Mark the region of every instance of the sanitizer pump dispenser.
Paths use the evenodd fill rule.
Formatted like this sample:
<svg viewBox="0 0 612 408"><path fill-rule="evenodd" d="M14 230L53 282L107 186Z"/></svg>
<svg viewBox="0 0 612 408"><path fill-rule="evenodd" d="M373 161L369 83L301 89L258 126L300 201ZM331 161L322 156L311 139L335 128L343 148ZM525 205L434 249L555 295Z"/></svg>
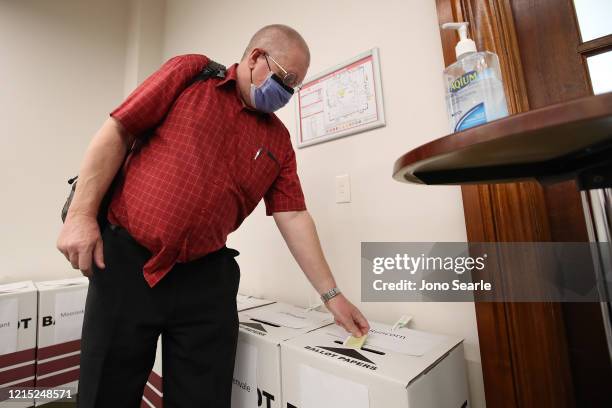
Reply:
<svg viewBox="0 0 612 408"><path fill-rule="evenodd" d="M446 68L443 73L446 90L446 102L451 132L457 132L504 117L508 115L507 106L498 58L496 54L486 51L478 52L474 41L468 38L467 28L468 22L446 23L442 25L443 29L457 29L460 39L455 48L457 61Z"/></svg>

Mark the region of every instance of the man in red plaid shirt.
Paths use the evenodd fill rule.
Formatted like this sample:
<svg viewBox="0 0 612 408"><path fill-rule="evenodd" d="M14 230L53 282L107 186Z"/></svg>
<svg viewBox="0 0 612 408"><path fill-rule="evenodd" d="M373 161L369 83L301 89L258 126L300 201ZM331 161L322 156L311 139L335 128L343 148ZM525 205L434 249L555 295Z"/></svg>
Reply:
<svg viewBox="0 0 612 408"><path fill-rule="evenodd" d="M82 162L76 193L56 245L74 267L90 278L82 336L81 369L78 397L80 407L137 407L153 363L158 335L163 335L164 405L183 407L229 407L238 328L236 298L240 271L234 258L238 252L225 246L227 235L236 229L263 198L267 215L272 215L293 256L340 325L358 337L370 329L361 312L341 294L323 254L313 221L306 208L289 133L273 112L287 103L306 75L310 59L307 43L295 30L283 25L269 25L258 31L250 41L240 62L228 68L224 76L202 81L191 81L211 62L205 55L191 54L171 58L136 89L110 116L92 140ZM102 199L123 162L126 153L136 140L139 146L120 173L107 216L109 225L100 231L96 217Z"/></svg>

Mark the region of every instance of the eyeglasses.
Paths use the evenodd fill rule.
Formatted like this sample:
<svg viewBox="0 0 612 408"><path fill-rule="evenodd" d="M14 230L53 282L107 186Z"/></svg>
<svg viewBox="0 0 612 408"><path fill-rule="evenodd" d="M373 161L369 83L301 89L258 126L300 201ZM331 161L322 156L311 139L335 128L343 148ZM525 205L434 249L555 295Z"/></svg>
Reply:
<svg viewBox="0 0 612 408"><path fill-rule="evenodd" d="M268 58L273 61L276 66L282 71L283 75L281 79L283 84L288 87L293 89L295 92L299 92L303 85L302 83L297 83L297 74L293 73L294 72L289 72L285 69L271 56L266 52L264 56L268 65L268 67L273 74L278 76L271 68L269 63Z"/></svg>

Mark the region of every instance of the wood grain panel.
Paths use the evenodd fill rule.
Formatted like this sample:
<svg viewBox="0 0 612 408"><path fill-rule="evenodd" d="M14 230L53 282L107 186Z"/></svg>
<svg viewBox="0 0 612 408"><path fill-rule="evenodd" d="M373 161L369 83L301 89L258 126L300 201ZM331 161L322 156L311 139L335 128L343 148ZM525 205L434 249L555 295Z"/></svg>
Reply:
<svg viewBox="0 0 612 408"><path fill-rule="evenodd" d="M577 24L571 0L511 0L511 6L515 19L517 38L522 46L518 49L524 68L525 80L528 85L527 92L530 108L536 108L562 102L589 95L590 91L588 87L588 75L581 56L576 52L580 42Z"/></svg>
<svg viewBox="0 0 612 408"><path fill-rule="evenodd" d="M492 407L569 407L575 405L562 310L559 304L543 303L476 303L476 309L487 404ZM552 227L549 219L545 189L535 183L522 183L470 186L462 186L468 240L473 241L551 241L560 228L557 220L567 215L560 207L554 210L559 216ZM519 42L528 40L518 36L512 1L508 0L437 0L439 23L453 20L470 22L472 36L480 49L486 49L497 53L500 59L510 113L524 112L530 108L530 97ZM456 38L441 33L446 66L455 60L453 53ZM569 187L554 190L558 199L564 197Z"/></svg>
<svg viewBox="0 0 612 408"><path fill-rule="evenodd" d="M585 56L589 56L612 50L612 34L591 40L583 43L579 44L577 48L577 52Z"/></svg>
<svg viewBox="0 0 612 408"><path fill-rule="evenodd" d="M591 95L591 87L584 56L579 54L591 55L609 47L610 38L603 38L582 44L572 0L512 0L511 5L516 24L517 37L521 46L520 51L531 109ZM575 404L579 407L612 407L612 395L609 391L609 386L612 382L612 368L608 357L602 318L599 304L564 303L555 314L563 323ZM581 200L574 181L545 185L543 190L552 241L584 242L589 240L583 216Z"/></svg>

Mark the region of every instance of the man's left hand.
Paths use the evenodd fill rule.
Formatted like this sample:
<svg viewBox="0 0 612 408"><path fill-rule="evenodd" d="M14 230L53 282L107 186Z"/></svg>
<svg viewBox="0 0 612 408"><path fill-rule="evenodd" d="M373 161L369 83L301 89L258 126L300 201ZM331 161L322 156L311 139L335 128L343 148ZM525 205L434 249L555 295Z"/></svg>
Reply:
<svg viewBox="0 0 612 408"><path fill-rule="evenodd" d="M356 337L360 337L368 333L369 329L369 323L357 307L356 307L341 294L340 294L327 301L325 305L327 308L333 315L335 319L335 323L342 327Z"/></svg>

